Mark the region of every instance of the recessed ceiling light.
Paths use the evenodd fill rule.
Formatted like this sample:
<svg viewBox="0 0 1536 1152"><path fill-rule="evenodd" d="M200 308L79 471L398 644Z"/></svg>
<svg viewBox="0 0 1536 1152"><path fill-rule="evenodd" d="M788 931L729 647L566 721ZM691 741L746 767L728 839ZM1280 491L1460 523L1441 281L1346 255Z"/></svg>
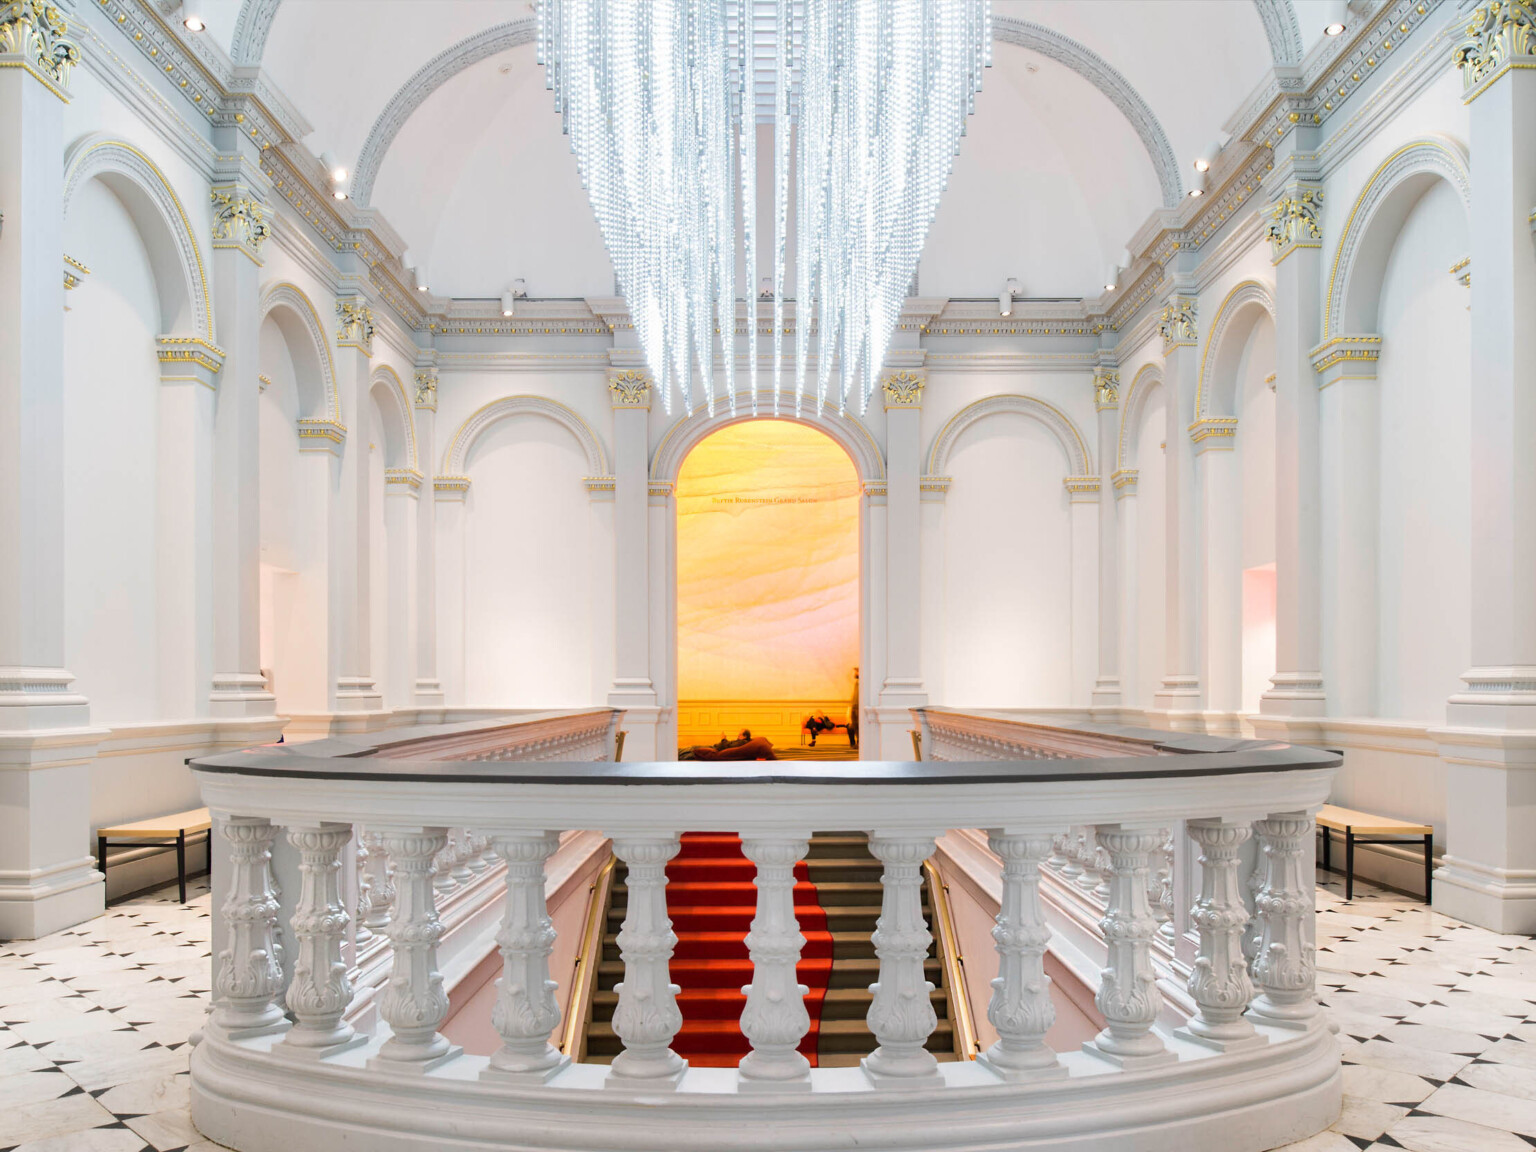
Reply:
<svg viewBox="0 0 1536 1152"><path fill-rule="evenodd" d="M1341 35L1346 29L1346 25L1341 22L1334 22L1327 25L1324 30L1324 34L1331 37L1335 37Z"/></svg>
<svg viewBox="0 0 1536 1152"><path fill-rule="evenodd" d="M1196 171L1203 173L1209 171L1211 165L1208 159L1202 157L1196 159L1193 164Z"/></svg>
<svg viewBox="0 0 1536 1152"><path fill-rule="evenodd" d="M347 200L347 195L346 191L340 188L338 188L333 190L333 197L338 200Z"/></svg>
<svg viewBox="0 0 1536 1152"><path fill-rule="evenodd" d="M188 16L183 20L184 25L189 31L196 32L202 32L206 27L202 20L195 16Z"/></svg>
<svg viewBox="0 0 1536 1152"><path fill-rule="evenodd" d="M201 12L202 4L197 0L184 0L182 7L182 23L190 32L199 33L205 30L206 24Z"/></svg>
<svg viewBox="0 0 1536 1152"><path fill-rule="evenodd" d="M1192 198L1199 197L1204 194L1204 189L1199 187L1193 187L1188 191L1188 196Z"/></svg>

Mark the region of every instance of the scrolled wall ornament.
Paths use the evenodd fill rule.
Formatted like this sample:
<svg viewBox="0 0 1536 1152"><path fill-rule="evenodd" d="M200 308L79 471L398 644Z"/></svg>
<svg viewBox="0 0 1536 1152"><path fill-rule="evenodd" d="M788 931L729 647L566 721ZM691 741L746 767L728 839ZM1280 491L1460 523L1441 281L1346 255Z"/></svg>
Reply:
<svg viewBox="0 0 1536 1152"><path fill-rule="evenodd" d="M1466 26L1464 38L1454 50L1453 63L1461 69L1465 99L1472 99L1494 80L1512 67L1536 67L1536 61L1517 63L1518 58L1536 56L1536 5L1530 0L1493 0L1474 9Z"/></svg>
<svg viewBox="0 0 1536 1152"><path fill-rule="evenodd" d="M371 357L375 327L373 312L367 302L359 298L341 298L336 301L336 310L339 321L337 339L339 347L355 347Z"/></svg>
<svg viewBox="0 0 1536 1152"><path fill-rule="evenodd" d="M1272 251L1272 262L1277 264L1297 248L1321 248L1322 232L1319 216L1324 197L1322 189L1306 188L1293 190L1295 194L1282 197L1274 206L1266 232Z"/></svg>
<svg viewBox="0 0 1536 1152"><path fill-rule="evenodd" d="M436 411L437 403L438 373L436 368L417 369L414 376L414 402L416 407Z"/></svg>
<svg viewBox="0 0 1536 1152"><path fill-rule="evenodd" d="M1159 318L1159 331L1161 335L1164 355L1179 347L1198 345L1197 302L1193 297L1175 296L1164 305Z"/></svg>
<svg viewBox="0 0 1536 1152"><path fill-rule="evenodd" d="M1119 406L1120 373L1116 369L1102 369L1094 376L1095 402L1097 410L1101 411Z"/></svg>
<svg viewBox="0 0 1536 1152"><path fill-rule="evenodd" d="M210 194L214 215L212 231L213 247L217 249L238 249L259 263L259 253L262 246L271 235L271 229L261 204L250 196L241 194L238 188L213 188Z"/></svg>
<svg viewBox="0 0 1536 1152"><path fill-rule="evenodd" d="M906 371L899 371L886 376L881 380L885 408L920 408L926 380L922 374Z"/></svg>
<svg viewBox="0 0 1536 1152"><path fill-rule="evenodd" d="M80 48L70 36L67 22L58 6L36 0L14 0L0 6L0 67L17 66L27 71L62 99L68 100L67 91L71 71L80 61Z"/></svg>
<svg viewBox="0 0 1536 1152"><path fill-rule="evenodd" d="M651 378L644 372L631 369L612 374L609 379L609 386L613 408L650 408Z"/></svg>

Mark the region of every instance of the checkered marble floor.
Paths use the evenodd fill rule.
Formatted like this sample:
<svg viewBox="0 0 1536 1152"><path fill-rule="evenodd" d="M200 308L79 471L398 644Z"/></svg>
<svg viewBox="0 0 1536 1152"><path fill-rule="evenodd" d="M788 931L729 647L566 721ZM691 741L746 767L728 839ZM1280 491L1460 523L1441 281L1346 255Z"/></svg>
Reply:
<svg viewBox="0 0 1536 1152"><path fill-rule="evenodd" d="M1341 879L1331 876L1318 889L1319 992L1338 1024L1344 1051L1345 1106L1334 1128L1283 1152L1341 1152L1404 1148L1419 1152L1528 1152L1536 1143L1536 939L1499 935L1449 920L1404 897L1357 883L1355 901L1344 902ZM203 1020L210 985L209 896L199 884L186 908L176 903L174 886L115 905L102 918L41 940L0 945L0 1152L218 1152L192 1129L188 1112L187 1037Z"/></svg>

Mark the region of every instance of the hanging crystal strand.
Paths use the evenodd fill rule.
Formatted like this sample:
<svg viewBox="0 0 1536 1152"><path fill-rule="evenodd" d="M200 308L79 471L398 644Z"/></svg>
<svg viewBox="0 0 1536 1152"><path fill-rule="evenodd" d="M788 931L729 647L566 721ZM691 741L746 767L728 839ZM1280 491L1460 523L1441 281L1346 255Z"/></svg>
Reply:
<svg viewBox="0 0 1536 1152"><path fill-rule="evenodd" d="M745 279L744 290L747 318L747 372L746 379L751 415L757 416L758 331L756 201L756 115L753 82L753 33L751 0L737 0L739 82L738 87L739 110L737 132L741 195L741 221ZM735 393L730 397L731 411L735 412Z"/></svg>
<svg viewBox="0 0 1536 1152"><path fill-rule="evenodd" d="M779 415L782 389L786 244L789 153L791 138L790 101L792 34L792 0L777 0L775 13L776 53L774 148L774 227L772 260L773 272L773 393L774 415Z"/></svg>

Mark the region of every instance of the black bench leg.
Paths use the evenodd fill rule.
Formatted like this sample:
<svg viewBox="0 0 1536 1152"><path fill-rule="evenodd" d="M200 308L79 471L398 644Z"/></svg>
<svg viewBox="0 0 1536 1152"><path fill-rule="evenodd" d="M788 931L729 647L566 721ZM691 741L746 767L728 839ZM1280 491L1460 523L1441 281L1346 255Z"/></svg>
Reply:
<svg viewBox="0 0 1536 1152"><path fill-rule="evenodd" d="M1433 844L1433 837L1431 833L1424 837L1425 900L1426 905L1432 905Z"/></svg>
<svg viewBox="0 0 1536 1152"><path fill-rule="evenodd" d="M1328 873L1331 873L1331 830L1325 827L1321 829L1323 853L1322 852L1323 870Z"/></svg>
<svg viewBox="0 0 1536 1152"><path fill-rule="evenodd" d="M178 878L180 902L185 905L187 901L186 883L187 879L186 864L186 835L185 830L178 831L176 847L177 853Z"/></svg>
<svg viewBox="0 0 1536 1152"><path fill-rule="evenodd" d="M1346 901L1353 901L1353 884L1354 854L1355 846L1352 828L1346 828Z"/></svg>
<svg viewBox="0 0 1536 1152"><path fill-rule="evenodd" d="M104 907L105 905L105 883L107 871L107 838L103 836L98 836L97 841L97 851L98 867L103 877L104 883Z"/></svg>

